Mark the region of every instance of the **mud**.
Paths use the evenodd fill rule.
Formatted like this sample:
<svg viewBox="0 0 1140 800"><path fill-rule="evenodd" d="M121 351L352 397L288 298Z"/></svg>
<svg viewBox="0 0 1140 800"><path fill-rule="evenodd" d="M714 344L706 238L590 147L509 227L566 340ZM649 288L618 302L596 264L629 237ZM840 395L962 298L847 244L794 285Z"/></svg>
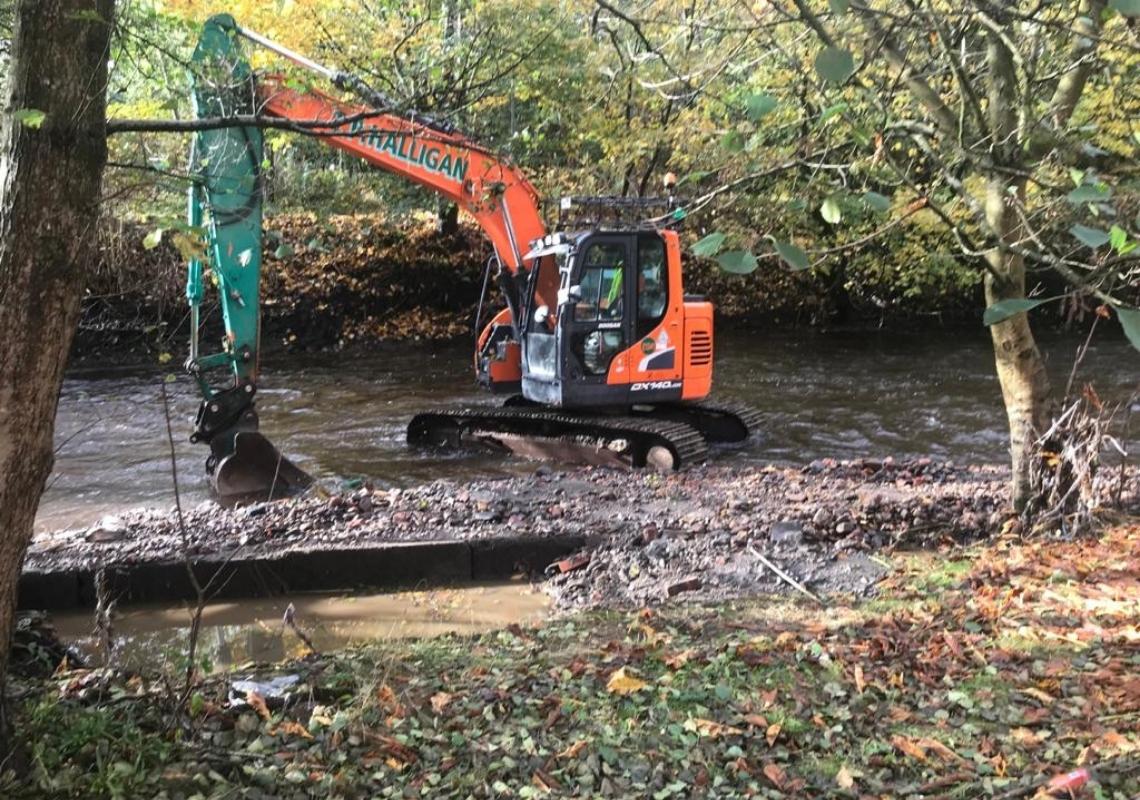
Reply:
<svg viewBox="0 0 1140 800"><path fill-rule="evenodd" d="M184 513L189 556L279 557L287 553L414 541L585 536L589 560L543 582L558 607L629 606L690 599L708 599L793 589L760 560L762 555L812 592L866 593L884 570L873 554L883 548L969 541L994 533L1007 524L1005 471L996 467L964 467L928 460L886 461L816 461L802 468L703 466L668 475L589 468L559 472L543 465L527 476L463 483L440 481L404 490L363 487L355 492L266 503L226 511L206 501ZM29 552L25 569L39 573L181 559L184 550L178 516L172 511L140 511L107 518L92 527L38 535ZM1136 505L1140 481L1134 472L1126 482L1124 503Z"/></svg>

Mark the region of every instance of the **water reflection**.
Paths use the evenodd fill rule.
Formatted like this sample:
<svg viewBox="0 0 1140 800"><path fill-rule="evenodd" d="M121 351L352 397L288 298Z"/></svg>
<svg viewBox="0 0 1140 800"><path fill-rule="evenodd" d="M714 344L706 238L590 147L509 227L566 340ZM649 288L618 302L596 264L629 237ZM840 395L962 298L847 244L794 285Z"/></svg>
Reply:
<svg viewBox="0 0 1140 800"><path fill-rule="evenodd" d="M549 607L549 597L525 584L511 584L357 596L310 594L251 601L210 604L204 612L199 651L218 670L252 661L273 662L305 655L309 649L281 621L289 603L294 604L296 622L319 650L332 650L374 640L437 636L446 633L478 633L517 624L524 625L543 620ZM155 668L178 663L184 654L190 623L190 611L187 607L139 606L122 609L113 620L117 663L128 668ZM89 612L53 616L53 624L62 638L76 643L82 651L98 659L98 641L92 633L92 618Z"/></svg>

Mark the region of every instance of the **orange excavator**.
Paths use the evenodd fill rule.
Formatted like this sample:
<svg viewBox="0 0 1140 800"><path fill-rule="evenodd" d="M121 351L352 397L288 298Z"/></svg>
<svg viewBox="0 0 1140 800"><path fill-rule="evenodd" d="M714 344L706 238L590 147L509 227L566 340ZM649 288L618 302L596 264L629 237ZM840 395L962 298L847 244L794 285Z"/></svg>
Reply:
<svg viewBox="0 0 1140 800"><path fill-rule="evenodd" d="M492 272L507 304L478 329L474 362L477 380L490 391L508 395L502 406L424 411L409 421L409 443L455 447L479 441L534 456L674 469L705 458L709 441L739 442L748 438L760 420L757 412L741 405L709 402L713 368L713 305L684 293L678 225L685 215L674 199L566 197L559 204L559 225L551 231L542 217L539 195L513 163L461 134L451 124L423 114L394 112L395 104L353 75L327 68L219 15L206 22L195 53L194 109L198 119L220 121L194 134L189 229L202 234L207 246L188 266L187 294L192 318L188 369L203 395L191 439L211 446L206 468L220 497L275 496L303 489L312 481L260 434L255 404L259 361L263 143L261 125L236 126L225 121L239 115L312 135L375 166L426 187L458 205L478 222L493 246L478 312L481 319ZM279 74L255 74L241 51L241 39L266 47L363 102L347 102ZM225 329L222 349L209 355L199 351L200 311L208 273L217 288ZM216 387L207 377L218 370L229 374L224 385ZM649 210L665 211L646 220Z"/></svg>

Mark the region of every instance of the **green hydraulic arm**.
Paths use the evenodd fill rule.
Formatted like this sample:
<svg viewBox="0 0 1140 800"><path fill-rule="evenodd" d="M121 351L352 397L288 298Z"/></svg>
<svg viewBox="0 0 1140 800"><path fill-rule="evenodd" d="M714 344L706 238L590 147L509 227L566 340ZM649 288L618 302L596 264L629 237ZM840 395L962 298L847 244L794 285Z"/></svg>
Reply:
<svg viewBox="0 0 1140 800"><path fill-rule="evenodd" d="M196 132L191 151L191 171L196 178L189 191L188 222L193 229L204 229L210 278L216 287L226 332L219 351L202 354L199 339L207 269L203 259L197 257L189 262L186 292L191 316L190 354L185 367L198 384L202 397L191 440L211 445L207 468L220 495L286 494L308 485L312 479L283 458L259 432L254 400L259 364L259 291L262 263L261 247L263 134L257 127L226 127ZM254 114L257 104L252 72L235 39L238 29L232 17L219 14L206 22L193 56L194 72L193 105L196 118L213 118ZM222 386L210 380L211 374L227 373Z"/></svg>

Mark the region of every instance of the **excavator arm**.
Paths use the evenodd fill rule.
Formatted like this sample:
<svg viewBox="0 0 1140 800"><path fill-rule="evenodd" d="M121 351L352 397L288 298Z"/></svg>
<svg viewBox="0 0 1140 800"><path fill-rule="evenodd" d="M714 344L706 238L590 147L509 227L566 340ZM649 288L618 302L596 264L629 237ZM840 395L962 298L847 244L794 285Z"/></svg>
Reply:
<svg viewBox="0 0 1140 800"><path fill-rule="evenodd" d="M206 21L195 54L194 112L199 119L254 115L285 121L291 127L429 189L456 203L477 221L495 248L506 307L481 332L475 366L483 383L512 385L521 377L519 334L514 321L525 318L533 287L533 307L557 308L559 274L552 264L531 276L527 254L546 233L534 188L514 165L446 125L424 115L391 113L392 104L351 75L329 69L238 26L230 15L218 15ZM251 126L205 129L196 133L190 158L196 179L189 192L189 226L205 231L206 251L189 263L187 289L191 320L191 340L187 371L197 380L202 399L191 439L211 445L207 466L219 496L285 495L309 485L311 479L287 460L259 433L255 402L260 352L260 287L263 247L262 223L264 151L262 130ZM255 76L242 51L240 38L251 40L326 78L335 87L362 96L368 105L349 103L279 75ZM220 351L202 354L199 334L207 277L216 286L225 330ZM222 387L210 381L210 373L229 373ZM510 328L507 336L492 334Z"/></svg>

